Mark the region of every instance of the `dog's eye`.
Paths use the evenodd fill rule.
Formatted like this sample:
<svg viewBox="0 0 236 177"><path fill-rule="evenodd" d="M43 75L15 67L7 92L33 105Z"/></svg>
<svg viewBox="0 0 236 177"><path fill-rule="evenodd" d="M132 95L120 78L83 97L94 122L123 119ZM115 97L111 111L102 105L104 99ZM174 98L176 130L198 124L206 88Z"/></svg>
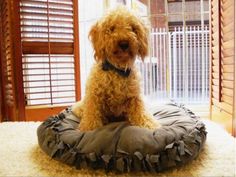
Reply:
<svg viewBox="0 0 236 177"><path fill-rule="evenodd" d="M111 26L110 28L110 32L113 32L115 30L115 26Z"/></svg>

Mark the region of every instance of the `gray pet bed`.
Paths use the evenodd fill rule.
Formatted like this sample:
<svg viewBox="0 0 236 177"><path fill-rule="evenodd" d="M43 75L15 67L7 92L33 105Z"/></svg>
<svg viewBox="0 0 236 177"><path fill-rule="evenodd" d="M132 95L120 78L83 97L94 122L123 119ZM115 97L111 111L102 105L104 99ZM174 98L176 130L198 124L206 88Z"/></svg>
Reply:
<svg viewBox="0 0 236 177"><path fill-rule="evenodd" d="M95 169L101 168L107 171L117 171L121 172L138 171L147 171L156 172L185 164L197 157L204 144L206 137L205 125L189 110L180 105L171 103L157 108L153 111L155 116L163 126L159 129L153 130L146 129L128 125L126 122L115 122L98 129L84 133L76 130L80 120L71 112L70 108L67 108L58 115L49 118L39 126L37 131L39 144L44 152L53 158L69 165L74 166L79 169L89 167Z"/></svg>

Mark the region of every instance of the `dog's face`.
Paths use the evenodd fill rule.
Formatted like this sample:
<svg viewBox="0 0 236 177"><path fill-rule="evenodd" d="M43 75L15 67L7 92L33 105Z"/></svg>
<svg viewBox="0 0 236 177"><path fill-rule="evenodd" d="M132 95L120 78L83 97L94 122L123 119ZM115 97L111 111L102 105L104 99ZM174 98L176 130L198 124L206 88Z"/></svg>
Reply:
<svg viewBox="0 0 236 177"><path fill-rule="evenodd" d="M120 7L112 12L102 19L95 24L92 28L89 35L95 51L95 60L100 61L106 59L116 66L122 68L126 68L132 66L136 57L137 56L141 57L142 61L148 53L148 31L144 24L135 16L124 8Z"/></svg>

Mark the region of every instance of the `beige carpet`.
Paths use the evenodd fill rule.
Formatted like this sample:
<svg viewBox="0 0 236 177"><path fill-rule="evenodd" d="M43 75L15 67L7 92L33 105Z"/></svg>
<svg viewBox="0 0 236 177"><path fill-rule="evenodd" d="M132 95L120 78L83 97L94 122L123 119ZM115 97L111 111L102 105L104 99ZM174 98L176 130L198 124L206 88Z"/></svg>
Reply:
<svg viewBox="0 0 236 177"><path fill-rule="evenodd" d="M109 176L118 175L113 173L105 174L103 170L98 171L88 170L76 170L75 168L65 165L50 158L41 151L37 144L36 130L40 123L31 122L27 123L0 123L0 176L73 176L103 176L107 175ZM236 140L228 134L219 126L209 121L205 121L208 133L207 141L204 149L196 160L185 166L175 169L156 174L142 173L123 174L120 176L181 176L185 177L196 176L236 176Z"/></svg>

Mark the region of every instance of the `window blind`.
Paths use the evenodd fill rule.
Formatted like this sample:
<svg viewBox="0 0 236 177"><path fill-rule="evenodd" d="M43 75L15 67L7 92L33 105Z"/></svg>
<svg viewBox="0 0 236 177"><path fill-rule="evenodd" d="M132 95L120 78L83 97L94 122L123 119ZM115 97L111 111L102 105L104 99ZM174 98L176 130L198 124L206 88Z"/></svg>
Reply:
<svg viewBox="0 0 236 177"><path fill-rule="evenodd" d="M13 90L13 83L12 60L13 56L11 34L11 28L10 4L6 1L2 1L1 7L2 7L1 11L2 33L1 38L2 36L2 43L1 47L2 53L2 63L3 76L5 77L2 77L4 85L4 95L6 106L13 106L15 97Z"/></svg>
<svg viewBox="0 0 236 177"><path fill-rule="evenodd" d="M232 104L233 106L233 93L234 71L233 66L234 68L234 25L232 19L234 19L234 10L233 12L234 4L234 0L212 0L211 5L212 14L211 19L212 26L211 29L212 34L211 35L212 46L211 47L212 69L212 105L213 105L230 115L232 115L233 111Z"/></svg>
<svg viewBox="0 0 236 177"><path fill-rule="evenodd" d="M39 41L43 42L44 41L49 42L47 41L54 42L52 41L59 42L73 42L73 9L72 0L21 0L21 21L22 41Z"/></svg>
<svg viewBox="0 0 236 177"><path fill-rule="evenodd" d="M211 54L212 76L212 85L211 89L212 99L215 99L220 101L221 94L220 91L221 80L219 79L221 74L220 65L220 39L219 35L220 33L219 28L220 23L219 22L220 19L219 18L220 11L219 10L219 0L211 0L211 42Z"/></svg>
<svg viewBox="0 0 236 177"><path fill-rule="evenodd" d="M234 76L235 61L235 24L234 25L235 17L235 0L211 0L211 73L211 108L210 112L211 114L211 119L223 125L230 133L234 133L234 109L235 111L234 100L235 94L234 90L235 80Z"/></svg>
<svg viewBox="0 0 236 177"><path fill-rule="evenodd" d="M22 52L23 51L22 61L23 67L23 77L26 105L30 106L35 105L46 105L69 104L75 102L76 98L75 94L76 90L75 83L74 37L73 14L73 0L21 0L20 6L21 24Z"/></svg>
<svg viewBox="0 0 236 177"><path fill-rule="evenodd" d="M222 108L226 111L231 114L233 114L233 95L234 91L232 87L234 83L234 60L235 56L234 51L234 39L235 39L234 35L234 30L235 26L234 21L234 5L235 1L233 0L221 0L220 5L221 3L221 12L220 16L221 24L221 59L222 57L221 64L221 79L221 99L223 106Z"/></svg>

